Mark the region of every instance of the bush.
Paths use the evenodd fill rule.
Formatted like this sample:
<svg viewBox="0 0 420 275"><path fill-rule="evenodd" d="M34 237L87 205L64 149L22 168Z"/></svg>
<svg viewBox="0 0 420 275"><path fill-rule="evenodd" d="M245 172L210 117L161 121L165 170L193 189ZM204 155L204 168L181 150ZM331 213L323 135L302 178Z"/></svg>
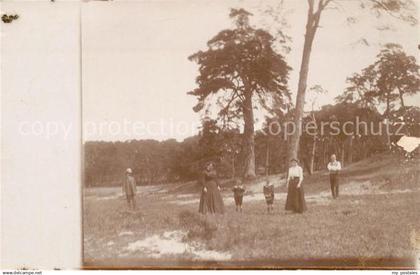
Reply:
<svg viewBox="0 0 420 275"><path fill-rule="evenodd" d="M182 228L187 231L187 238L191 240L196 239L200 239L209 240L213 238L214 234L217 230L217 224L213 223L206 219L206 216L203 216L198 213L187 210L182 210L179 215L179 223Z"/></svg>

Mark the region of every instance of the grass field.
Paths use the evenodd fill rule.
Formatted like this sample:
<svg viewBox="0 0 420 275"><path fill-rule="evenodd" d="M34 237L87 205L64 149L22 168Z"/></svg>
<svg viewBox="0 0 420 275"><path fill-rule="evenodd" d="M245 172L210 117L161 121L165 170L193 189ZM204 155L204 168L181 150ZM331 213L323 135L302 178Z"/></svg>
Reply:
<svg viewBox="0 0 420 275"><path fill-rule="evenodd" d="M267 215L262 190L262 179L248 186L244 201L243 213L235 212L232 195L227 185L223 193L227 213L222 216L203 216L198 214L199 191L194 183L139 187L137 196L138 210L134 212L128 210L120 188L104 188L86 189L84 193L84 218L83 222L84 242L84 257L86 266L179 265L210 265L214 263L237 266L263 266L268 267L283 266L356 265L361 267L376 266L395 266L406 267L414 265L415 247L419 245L420 229L420 164L419 160L408 162L384 154L374 158L348 166L343 170L340 188L340 197L336 200L331 199L327 172L321 172L305 177L304 186L309 211L302 214L289 214L284 211L286 191L281 174L270 178L276 186L275 212Z"/></svg>

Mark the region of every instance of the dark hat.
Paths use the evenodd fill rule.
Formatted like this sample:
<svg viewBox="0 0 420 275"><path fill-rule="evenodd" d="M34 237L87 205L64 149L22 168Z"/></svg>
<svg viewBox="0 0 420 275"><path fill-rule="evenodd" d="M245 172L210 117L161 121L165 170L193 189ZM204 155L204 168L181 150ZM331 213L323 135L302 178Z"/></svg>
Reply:
<svg viewBox="0 0 420 275"><path fill-rule="evenodd" d="M290 162L294 161L298 163L299 163L298 159L294 158L293 157L290 161Z"/></svg>

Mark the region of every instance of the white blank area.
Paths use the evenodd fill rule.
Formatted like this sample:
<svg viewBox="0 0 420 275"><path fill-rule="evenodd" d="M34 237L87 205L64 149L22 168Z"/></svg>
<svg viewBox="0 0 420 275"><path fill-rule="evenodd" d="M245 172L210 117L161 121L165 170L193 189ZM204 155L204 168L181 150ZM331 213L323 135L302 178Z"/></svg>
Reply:
<svg viewBox="0 0 420 275"><path fill-rule="evenodd" d="M30 268L50 269L55 268L79 268L81 260L81 222L80 163L81 142L80 123L80 6L79 2L21 1L2 1L1 6L1 13L19 14L20 18L9 25L0 21L1 29L1 264L1 269ZM52 128L54 124L67 127L67 134L61 129L48 138L45 128L48 124ZM35 124L35 132L30 131Z"/></svg>

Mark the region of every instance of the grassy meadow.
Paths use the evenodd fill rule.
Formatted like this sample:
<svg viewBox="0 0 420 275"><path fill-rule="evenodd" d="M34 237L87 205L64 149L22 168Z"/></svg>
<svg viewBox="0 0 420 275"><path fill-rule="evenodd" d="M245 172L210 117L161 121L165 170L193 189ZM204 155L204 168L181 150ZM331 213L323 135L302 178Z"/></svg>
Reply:
<svg viewBox="0 0 420 275"><path fill-rule="evenodd" d="M84 260L87 267L191 266L198 267L276 267L346 266L373 267L410 267L414 266L415 248L419 246L420 219L420 159L408 162L393 156L380 155L344 168L340 185L340 197L336 200L331 200L328 174L324 171L310 176L305 174L304 187L308 210L303 214L289 214L284 211L286 192L283 175L269 176L276 187L275 212L268 215L262 191L263 177L246 186L247 190L244 199L244 209L242 213L235 212L233 197L227 180L224 184L223 194L227 213L223 216L203 215L198 214L199 189L195 182L167 185L139 186L137 197L137 211L129 211L120 188L93 188L84 190L83 205Z"/></svg>

